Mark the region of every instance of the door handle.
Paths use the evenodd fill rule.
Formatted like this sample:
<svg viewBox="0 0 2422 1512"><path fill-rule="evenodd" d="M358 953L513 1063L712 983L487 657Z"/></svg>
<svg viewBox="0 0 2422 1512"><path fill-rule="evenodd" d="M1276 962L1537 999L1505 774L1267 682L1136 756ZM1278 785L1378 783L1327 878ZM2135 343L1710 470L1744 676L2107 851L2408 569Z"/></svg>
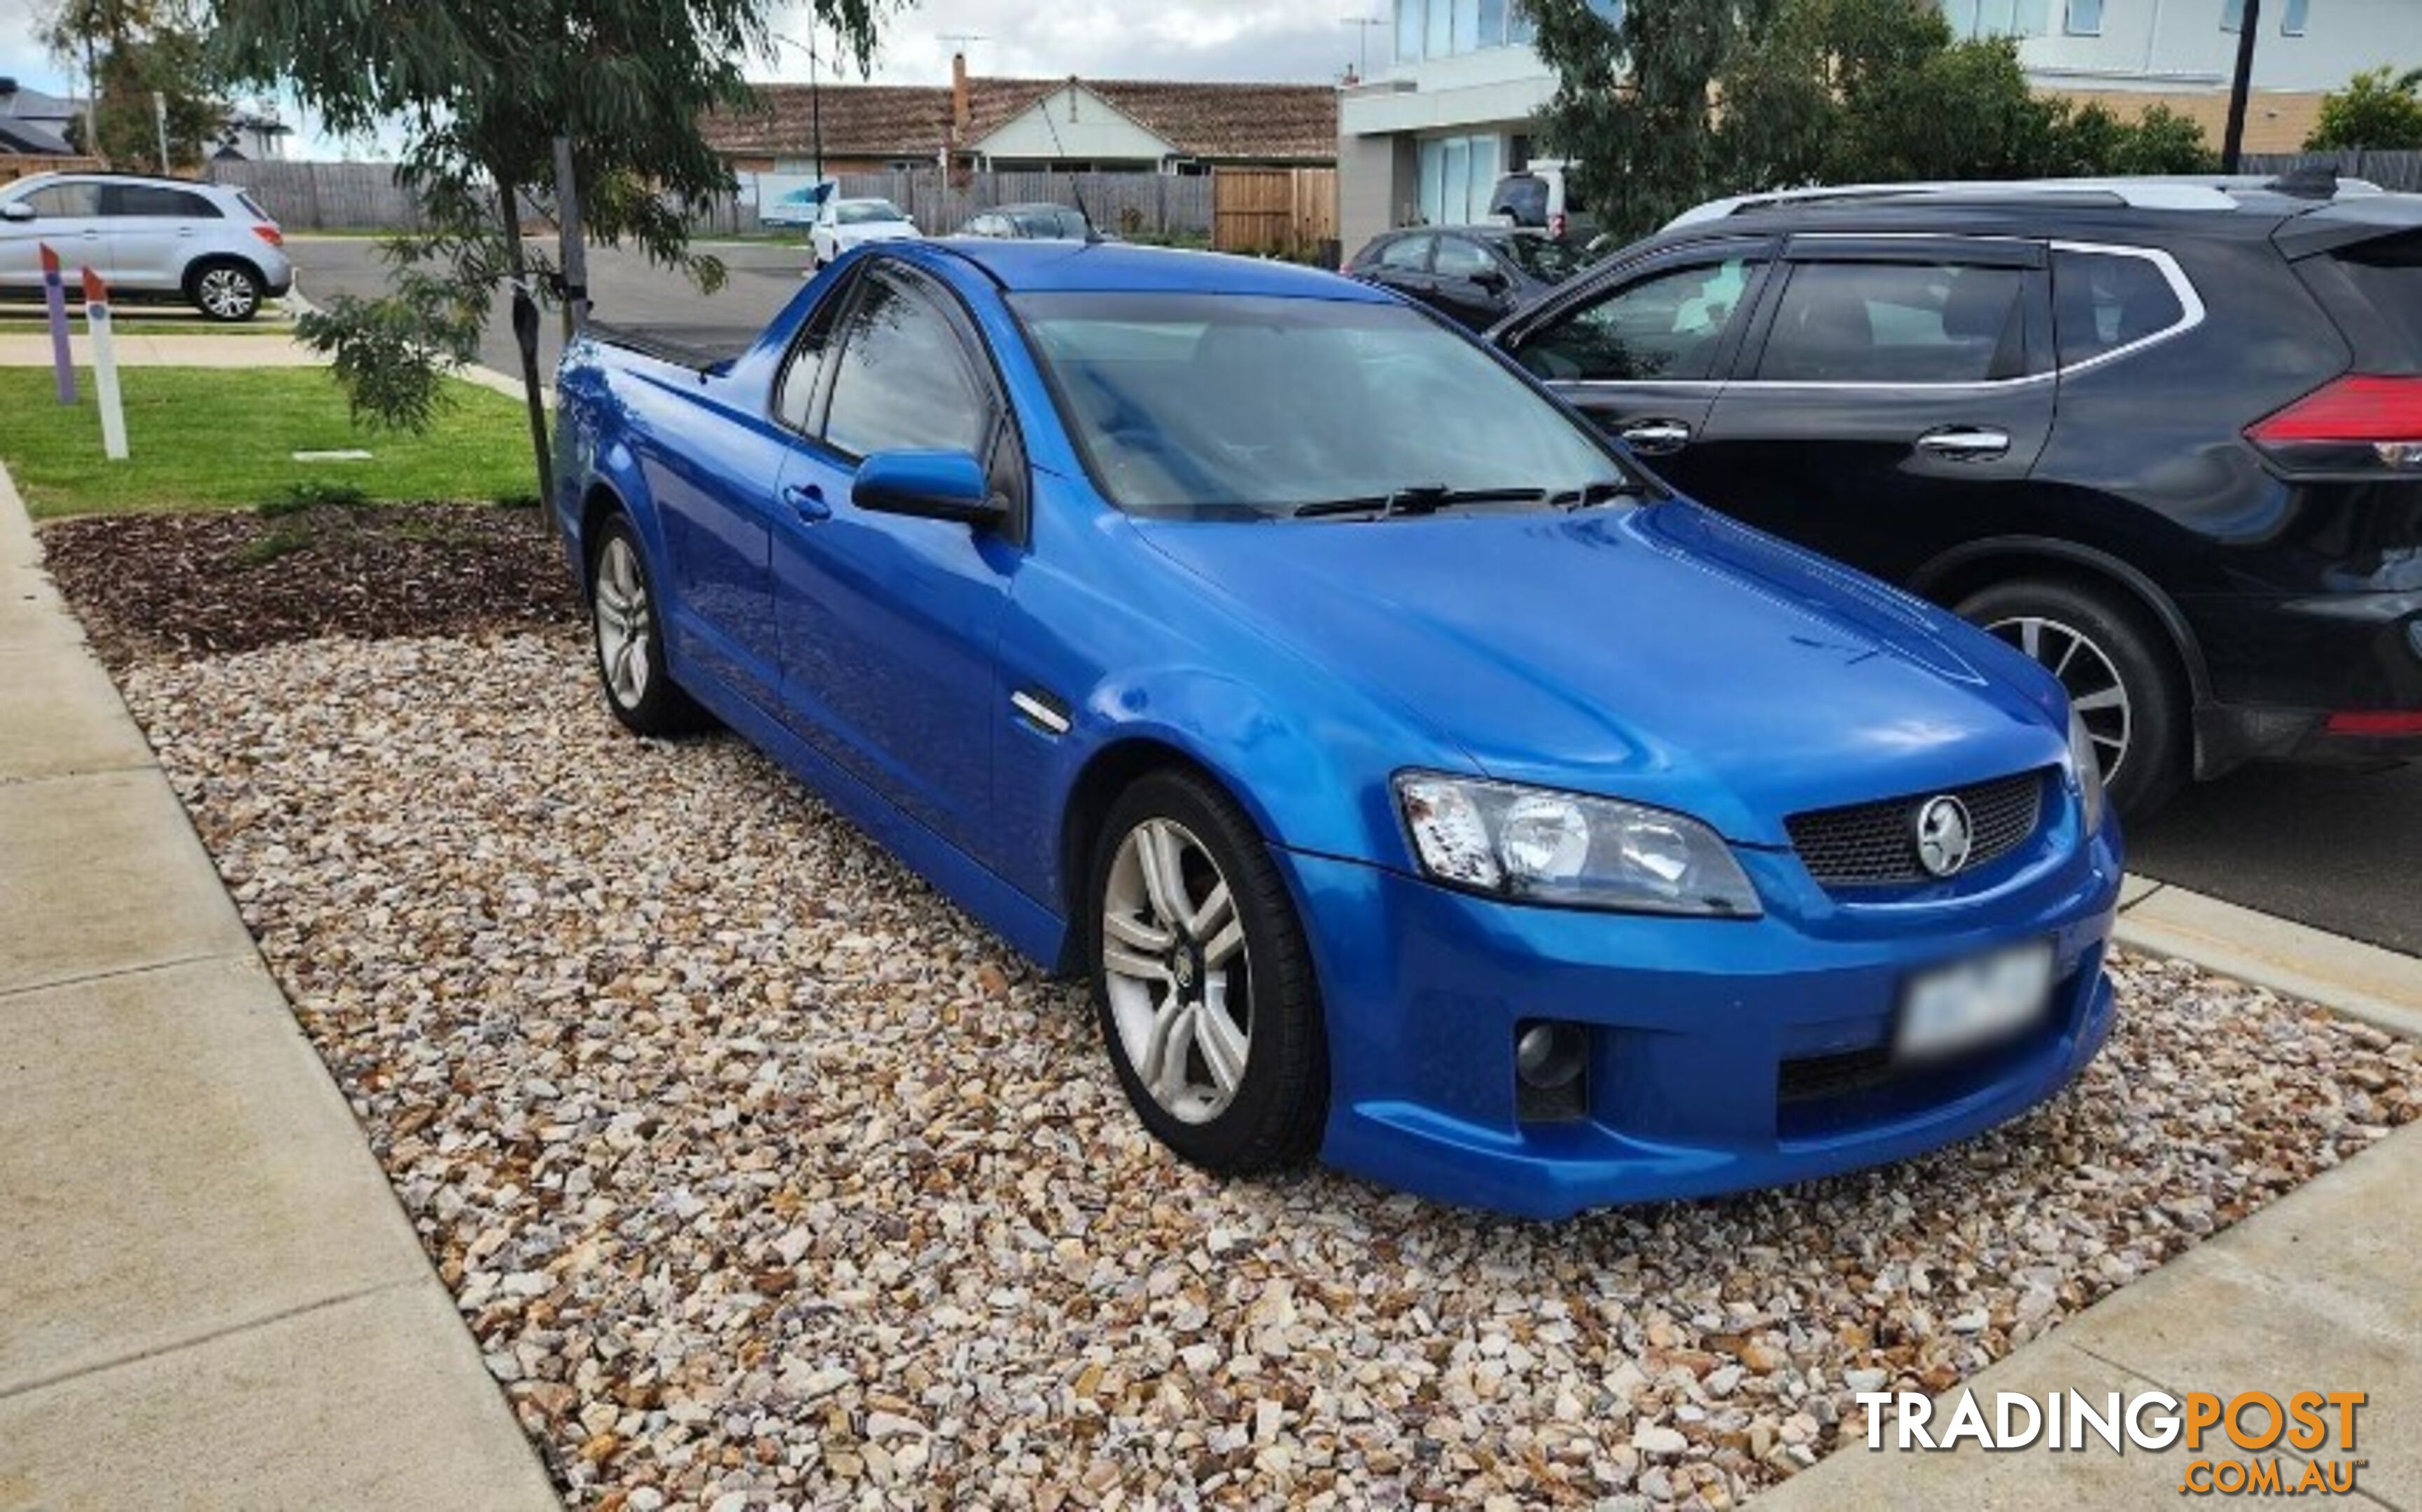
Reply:
<svg viewBox="0 0 2422 1512"><path fill-rule="evenodd" d="M810 484L787 484L780 490L783 499L800 519L811 523L827 519L831 512L820 486Z"/></svg>
<svg viewBox="0 0 2422 1512"><path fill-rule="evenodd" d="M2001 457L2008 452L2012 439L2007 431L1999 428L1959 426L1941 429L1920 436L1914 444L1923 451L1953 461L1983 461Z"/></svg>
<svg viewBox="0 0 2422 1512"><path fill-rule="evenodd" d="M1651 419L1633 423L1618 429L1617 435L1636 451L1648 454L1660 454L1678 450L1689 443L1692 436L1691 428L1684 422L1671 419Z"/></svg>

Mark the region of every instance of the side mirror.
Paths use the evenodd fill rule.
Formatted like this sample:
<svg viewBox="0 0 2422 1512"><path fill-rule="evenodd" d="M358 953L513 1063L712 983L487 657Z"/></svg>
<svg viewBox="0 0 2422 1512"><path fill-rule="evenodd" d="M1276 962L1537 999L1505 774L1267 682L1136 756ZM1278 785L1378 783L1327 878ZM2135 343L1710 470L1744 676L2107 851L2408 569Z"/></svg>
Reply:
<svg viewBox="0 0 2422 1512"><path fill-rule="evenodd" d="M954 521L983 528L999 524L1007 516L1007 501L992 490L983 464L969 452L944 450L905 450L873 454L861 461L852 487L851 503L869 512Z"/></svg>
<svg viewBox="0 0 2422 1512"><path fill-rule="evenodd" d="M1472 283L1488 293L1495 294L1503 292L1509 285L1509 280L1503 272L1494 267L1476 270L1470 276Z"/></svg>
<svg viewBox="0 0 2422 1512"><path fill-rule="evenodd" d="M19 199L0 206L0 218L11 222L30 222L37 218L35 209L28 203Z"/></svg>

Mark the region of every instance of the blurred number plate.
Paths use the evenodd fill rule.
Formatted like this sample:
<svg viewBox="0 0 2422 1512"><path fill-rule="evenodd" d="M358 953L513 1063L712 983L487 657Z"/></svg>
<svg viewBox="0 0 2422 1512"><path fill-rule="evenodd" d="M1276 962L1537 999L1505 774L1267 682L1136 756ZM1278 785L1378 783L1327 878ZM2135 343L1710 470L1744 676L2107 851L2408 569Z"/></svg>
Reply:
<svg viewBox="0 0 2422 1512"><path fill-rule="evenodd" d="M2053 973L2053 951L2049 941L2039 941L1979 956L1914 976L1909 983L1897 1034L1896 1052L1906 1058L1932 1058L2005 1038L2033 1024L2049 1007Z"/></svg>

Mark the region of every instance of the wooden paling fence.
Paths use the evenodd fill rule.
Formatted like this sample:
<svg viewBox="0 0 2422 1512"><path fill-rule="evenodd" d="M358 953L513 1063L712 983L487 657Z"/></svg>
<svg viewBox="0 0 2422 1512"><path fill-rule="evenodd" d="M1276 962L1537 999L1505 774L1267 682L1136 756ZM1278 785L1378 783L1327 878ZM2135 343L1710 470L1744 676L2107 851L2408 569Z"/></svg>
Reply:
<svg viewBox="0 0 2422 1512"><path fill-rule="evenodd" d="M1221 168L1215 171L1213 244L1219 250L1315 260L1338 238L1336 169L1321 167Z"/></svg>

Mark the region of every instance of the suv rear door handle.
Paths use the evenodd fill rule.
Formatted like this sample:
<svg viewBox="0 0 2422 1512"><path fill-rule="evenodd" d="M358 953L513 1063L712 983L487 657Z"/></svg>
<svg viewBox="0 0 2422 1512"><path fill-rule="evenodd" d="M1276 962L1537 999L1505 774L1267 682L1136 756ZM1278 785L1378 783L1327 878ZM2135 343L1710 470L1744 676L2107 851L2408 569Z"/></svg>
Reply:
<svg viewBox="0 0 2422 1512"><path fill-rule="evenodd" d="M1999 428L1958 426L1943 428L1920 436L1915 444L1920 449L1949 460L1961 461L1985 461L2006 455L2012 439L2007 432Z"/></svg>
<svg viewBox="0 0 2422 1512"><path fill-rule="evenodd" d="M1632 423L1618 429L1617 435L1635 450L1648 454L1669 453L1679 449L1690 442L1693 432L1688 424L1675 419L1651 419Z"/></svg>

